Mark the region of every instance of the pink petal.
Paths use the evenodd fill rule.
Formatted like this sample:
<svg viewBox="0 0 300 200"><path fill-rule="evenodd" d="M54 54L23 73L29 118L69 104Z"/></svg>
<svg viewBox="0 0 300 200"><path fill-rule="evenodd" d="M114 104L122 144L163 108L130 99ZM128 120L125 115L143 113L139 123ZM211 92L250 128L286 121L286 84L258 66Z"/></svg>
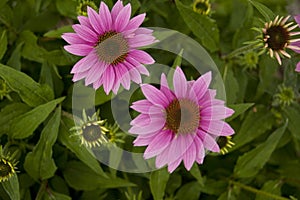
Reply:
<svg viewBox="0 0 300 200"><path fill-rule="evenodd" d="M224 119L230 116L234 113L234 110L233 110L222 105L214 105L212 106L202 108L204 109L200 109L201 111L201 119L210 120L217 120Z"/></svg>
<svg viewBox="0 0 300 200"><path fill-rule="evenodd" d="M130 47L132 48L136 48L145 46L153 44L155 41L155 37L151 35L145 34L138 34L140 35L136 35L132 38L129 38L128 41Z"/></svg>
<svg viewBox="0 0 300 200"><path fill-rule="evenodd" d="M225 122L220 120L216 121L214 121L200 120L200 126L203 130L208 132L214 135L219 136L226 136L234 134L234 130Z"/></svg>
<svg viewBox="0 0 300 200"><path fill-rule="evenodd" d="M174 73L173 79L174 91L175 94L177 98L184 98L186 97L187 89L187 82L184 74L182 70L178 67L177 67Z"/></svg>
<svg viewBox="0 0 300 200"><path fill-rule="evenodd" d="M149 144L144 153L144 158L147 159L148 159L157 155L161 153L170 143L174 136L172 132L168 130L164 130L156 134L156 136Z"/></svg>
<svg viewBox="0 0 300 200"><path fill-rule="evenodd" d="M134 134L143 135L150 134L157 131L162 129L163 128L165 124L165 120L161 117L157 117L153 118L153 116L151 116L149 124L144 126L134 126L129 129L128 132Z"/></svg>
<svg viewBox="0 0 300 200"><path fill-rule="evenodd" d="M200 138L199 137L195 137L195 141L194 141L196 145L196 153L197 151L196 161L197 163L202 164L205 156L205 151L204 146Z"/></svg>
<svg viewBox="0 0 300 200"><path fill-rule="evenodd" d="M182 160L181 158L179 159L177 159L177 160L173 162L168 164L168 169L169 173L171 173L178 167Z"/></svg>
<svg viewBox="0 0 300 200"><path fill-rule="evenodd" d="M64 49L70 53L71 53L78 56L85 56L89 54L93 49L93 47L89 45L81 44L71 44L73 45L68 45L64 46Z"/></svg>
<svg viewBox="0 0 300 200"><path fill-rule="evenodd" d="M153 33L153 30L146 28L141 27L139 28L135 31L136 36L137 35L142 34L148 34L149 35Z"/></svg>
<svg viewBox="0 0 300 200"><path fill-rule="evenodd" d="M131 5L129 4L127 4L119 13L115 20L114 25L115 30L119 32L122 32L126 27L128 25L131 13Z"/></svg>
<svg viewBox="0 0 300 200"><path fill-rule="evenodd" d="M115 70L116 72L116 76L117 74L118 79L126 90L129 90L130 86L130 75L126 67L121 63L119 63L116 67L115 65L116 70Z"/></svg>
<svg viewBox="0 0 300 200"><path fill-rule="evenodd" d="M118 15L124 7L122 1L120 0L118 0L115 4L112 9L111 14L113 21L115 21L115 19L116 19Z"/></svg>
<svg viewBox="0 0 300 200"><path fill-rule="evenodd" d="M125 31L135 29L139 28L139 27L143 22L145 18L146 14L144 13L139 15L138 15L131 19L128 24L125 30L127 30Z"/></svg>
<svg viewBox="0 0 300 200"><path fill-rule="evenodd" d="M88 42L93 43L93 44L97 42L98 38L97 34L89 28L83 25L76 24L72 26L74 30L75 30L79 37L80 37L84 40Z"/></svg>
<svg viewBox="0 0 300 200"><path fill-rule="evenodd" d="M91 24L90 25L90 21L88 17L82 16L78 16L78 20L80 24L85 26L91 29L92 31L93 28Z"/></svg>
<svg viewBox="0 0 300 200"><path fill-rule="evenodd" d="M94 65L90 71L89 72L85 81L85 84L88 85L95 82L100 79L100 78L106 70L108 66L106 63L100 61L96 61L94 64Z"/></svg>
<svg viewBox="0 0 300 200"><path fill-rule="evenodd" d="M86 41L81 38L75 33L64 33L62 36L63 39L70 44L79 44L86 43Z"/></svg>
<svg viewBox="0 0 300 200"><path fill-rule="evenodd" d="M132 104L131 108L141 113L148 113L149 109L149 107L153 106L153 104L149 101L145 99L144 100L140 100L132 103L133 105Z"/></svg>
<svg viewBox="0 0 300 200"><path fill-rule="evenodd" d="M129 73L130 77L131 80L138 84L142 83L141 75L139 71L137 70L135 66L134 66L130 63L125 60L123 63L124 65L127 69Z"/></svg>
<svg viewBox="0 0 300 200"><path fill-rule="evenodd" d="M300 62L298 62L295 70L296 72L300 72Z"/></svg>
<svg viewBox="0 0 300 200"><path fill-rule="evenodd" d="M109 10L109 9L106 4L102 1L100 5L99 13L101 21L102 27L102 29L107 31L111 30L112 26L112 19L111 14Z"/></svg>
<svg viewBox="0 0 300 200"><path fill-rule="evenodd" d="M149 71L139 62L130 56L127 56L126 61L127 62L129 63L133 66L142 74L149 76Z"/></svg>
<svg viewBox="0 0 300 200"><path fill-rule="evenodd" d="M157 166L163 166L168 163L171 163L175 161L180 158L182 159L182 158L184 154L192 144L194 140L195 136L196 135L188 134L184 135L180 134L176 136L175 136L168 148L167 148L159 155L157 156L160 156L165 159L162 159L164 160L158 159L156 160Z"/></svg>
<svg viewBox="0 0 300 200"><path fill-rule="evenodd" d="M72 81L75 82L82 79L86 77L87 73L88 72L81 72L83 73L78 73L74 74Z"/></svg>
<svg viewBox="0 0 300 200"><path fill-rule="evenodd" d="M185 168L189 171L191 168L196 159L197 151L196 147L194 143L192 143L187 151L184 153L183 158Z"/></svg>
<svg viewBox="0 0 300 200"><path fill-rule="evenodd" d="M140 127L148 125L151 121L149 115L147 114L141 114L139 115L129 123L131 124L129 125L134 126L138 126Z"/></svg>
<svg viewBox="0 0 300 200"><path fill-rule="evenodd" d="M153 58L147 53L146 52L141 50L134 49L129 52L129 56L127 57L131 57L140 63L147 64L153 64L155 62ZM131 64L133 64L132 62Z"/></svg>
<svg viewBox="0 0 300 200"><path fill-rule="evenodd" d="M73 67L71 71L71 73L76 73L83 72L89 70L92 65L89 65L89 63L94 61L98 57L92 52L90 53L85 57L79 60Z"/></svg>
<svg viewBox="0 0 300 200"><path fill-rule="evenodd" d="M115 77L115 73L113 67L113 66L109 65L103 74L103 85L105 93L108 95L112 88L114 83Z"/></svg>
<svg viewBox="0 0 300 200"><path fill-rule="evenodd" d="M294 17L295 21L296 21L300 28L300 14L295 16Z"/></svg>
<svg viewBox="0 0 300 200"><path fill-rule="evenodd" d="M299 47L300 49L300 41L296 41L298 42L294 42L289 45L291 45L297 47ZM300 50L296 49L292 49L293 51L299 54L300 54Z"/></svg>
<svg viewBox="0 0 300 200"><path fill-rule="evenodd" d="M156 136L156 134L152 134L152 135L141 136L139 135L133 142L134 146L145 146L149 144L149 143L153 141L153 140Z"/></svg>
<svg viewBox="0 0 300 200"><path fill-rule="evenodd" d="M88 18L90 22L91 25L95 31L99 34L101 34L105 32L107 30L102 28L101 23L100 21L103 20L92 8L88 7L87 8Z"/></svg>
<svg viewBox="0 0 300 200"><path fill-rule="evenodd" d="M215 139L212 137L207 133L201 130L198 130L197 134L200 138L201 139L203 144L205 148L213 152L219 152L220 150L218 145Z"/></svg>
<svg viewBox="0 0 300 200"><path fill-rule="evenodd" d="M207 72L195 81L191 89L191 92L195 92L196 96L197 95L199 101L207 91L211 81L212 77L211 72Z"/></svg>
<svg viewBox="0 0 300 200"><path fill-rule="evenodd" d="M141 87L143 93L148 100L155 105L157 105L165 108L168 104L168 98L159 90L153 86L148 84L142 84Z"/></svg>
<svg viewBox="0 0 300 200"><path fill-rule="evenodd" d="M165 74L162 74L161 76L161 80L160 84L161 84L160 90L164 93L167 98L168 96L168 103L170 103L175 99L175 95L174 94L169 88L167 80Z"/></svg>

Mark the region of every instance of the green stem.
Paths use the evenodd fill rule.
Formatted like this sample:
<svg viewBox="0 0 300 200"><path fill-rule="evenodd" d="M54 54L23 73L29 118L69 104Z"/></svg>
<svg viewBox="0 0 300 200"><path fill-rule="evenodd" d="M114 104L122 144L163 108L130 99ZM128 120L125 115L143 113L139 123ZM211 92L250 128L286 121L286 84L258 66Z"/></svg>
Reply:
<svg viewBox="0 0 300 200"><path fill-rule="evenodd" d="M227 60L237 56L243 53L247 52L251 50L257 49L258 47L258 42L256 43L250 44L237 49L225 56L223 56L223 59Z"/></svg>
<svg viewBox="0 0 300 200"><path fill-rule="evenodd" d="M252 192L256 194L265 196L278 200L290 200L287 198L278 196L261 190L259 190L255 188L242 184L242 183L230 180L229 182L232 184L233 184L245 190Z"/></svg>

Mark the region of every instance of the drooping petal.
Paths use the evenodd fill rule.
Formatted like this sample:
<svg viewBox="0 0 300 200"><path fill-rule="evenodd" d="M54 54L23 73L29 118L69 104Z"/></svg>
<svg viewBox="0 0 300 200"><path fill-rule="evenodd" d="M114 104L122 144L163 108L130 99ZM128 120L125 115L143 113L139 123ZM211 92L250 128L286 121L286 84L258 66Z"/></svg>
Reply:
<svg viewBox="0 0 300 200"><path fill-rule="evenodd" d="M64 33L62 36L63 39L70 44L84 44L87 42L84 40L75 33Z"/></svg>
<svg viewBox="0 0 300 200"><path fill-rule="evenodd" d="M112 89L115 78L115 74L113 66L109 65L103 74L103 85L105 93L108 95L111 90Z"/></svg>
<svg viewBox="0 0 300 200"><path fill-rule="evenodd" d="M212 105L214 106L203 107L205 108L201 109L201 119L210 120L217 120L224 119L230 116L234 113L234 112L235 111L222 105Z"/></svg>
<svg viewBox="0 0 300 200"><path fill-rule="evenodd" d="M182 160L180 157L178 160L177 158L177 160L173 162L168 164L168 169L169 173L171 173L178 167Z"/></svg>
<svg viewBox="0 0 300 200"><path fill-rule="evenodd" d="M89 28L83 25L80 25L77 24L72 26L72 28L75 30L79 37L80 37L84 40L91 43L96 43L98 39L98 37L96 33Z"/></svg>
<svg viewBox="0 0 300 200"><path fill-rule="evenodd" d="M149 115L147 114L141 114L139 115L134 119L130 122L130 125L134 126L138 126L140 127L148 125L151 121Z"/></svg>
<svg viewBox="0 0 300 200"><path fill-rule="evenodd" d="M195 81L192 86L191 91L195 93L199 101L202 98L206 92L207 91L211 81L212 75L211 77L211 72L207 72Z"/></svg>
<svg viewBox="0 0 300 200"><path fill-rule="evenodd" d="M218 145L215 139L212 137L207 133L201 130L198 130L197 135L202 141L203 144L205 148L213 152L219 152L220 150Z"/></svg>
<svg viewBox="0 0 300 200"><path fill-rule="evenodd" d="M140 34L133 37L134 38L129 38L128 41L129 45L131 48L135 48L149 45L154 43L155 41L155 37L151 35L145 34Z"/></svg>
<svg viewBox="0 0 300 200"><path fill-rule="evenodd" d="M145 51L139 50L134 49L129 52L129 56L131 57L140 63L147 64L153 64L155 62L153 58L147 53Z"/></svg>
<svg viewBox="0 0 300 200"><path fill-rule="evenodd" d="M163 128L165 124L165 120L163 116L161 115L157 115L155 116L151 115L149 124L148 124L144 126L134 126L130 128L128 132L134 134L143 135L150 134L157 131L162 129Z"/></svg>
<svg viewBox="0 0 300 200"><path fill-rule="evenodd" d="M191 168L196 159L197 154L197 150L194 142L193 144L191 144L188 150L184 153L183 158L185 168L189 171Z"/></svg>
<svg viewBox="0 0 300 200"><path fill-rule="evenodd" d="M106 70L108 66L109 65L105 63L100 61L96 61L94 64L94 65L88 74L86 80L85 79L85 84L88 85L95 82L100 79L100 78Z"/></svg>
<svg viewBox="0 0 300 200"><path fill-rule="evenodd" d="M156 136L156 134L151 134L153 135L144 135L146 136L142 135L144 136L139 135L133 142L134 146L144 146L149 144Z"/></svg>

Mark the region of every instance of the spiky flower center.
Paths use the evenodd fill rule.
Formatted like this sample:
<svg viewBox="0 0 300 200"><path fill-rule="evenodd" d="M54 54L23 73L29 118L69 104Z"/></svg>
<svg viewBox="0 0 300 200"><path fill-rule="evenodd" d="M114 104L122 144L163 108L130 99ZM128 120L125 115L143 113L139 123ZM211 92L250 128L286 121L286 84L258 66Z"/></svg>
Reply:
<svg viewBox="0 0 300 200"><path fill-rule="evenodd" d="M99 125L89 124L91 125L84 126L82 130L83 131L82 133L82 137L83 137L85 141L90 143L98 141L101 137L102 131L101 133L101 129Z"/></svg>
<svg viewBox="0 0 300 200"><path fill-rule="evenodd" d="M285 47L287 46L290 39L289 31L287 29L280 25L275 25L277 26L272 26L267 29L266 32L265 37L267 37L266 43L268 44L269 48L270 48L275 51L284 50Z"/></svg>
<svg viewBox="0 0 300 200"><path fill-rule="evenodd" d="M1 159L0 162L0 181L2 177L2 179L5 179L9 177L14 173L15 173L14 168L14 166L8 161L4 159Z"/></svg>
<svg viewBox="0 0 300 200"><path fill-rule="evenodd" d="M116 65L124 61L128 54L129 48L127 40L125 39L121 33L118 33L114 31L109 31L99 36L97 44L95 47L98 56L100 60L101 60L108 64L115 65Z"/></svg>
<svg viewBox="0 0 300 200"><path fill-rule="evenodd" d="M198 127L199 126L200 114L200 110L198 105L194 102L188 99L174 99L168 106L165 110L166 116L166 123L165 128L170 130L177 134L183 134L194 133Z"/></svg>
<svg viewBox="0 0 300 200"><path fill-rule="evenodd" d="M217 143L219 146L221 154L224 154L228 153L228 148L231 148L236 144L231 141L232 137L230 136L221 136L219 137L218 138Z"/></svg>
<svg viewBox="0 0 300 200"><path fill-rule="evenodd" d="M211 5L210 6L209 0L196 0L193 5L193 9L194 11L199 13L205 15L209 14Z"/></svg>

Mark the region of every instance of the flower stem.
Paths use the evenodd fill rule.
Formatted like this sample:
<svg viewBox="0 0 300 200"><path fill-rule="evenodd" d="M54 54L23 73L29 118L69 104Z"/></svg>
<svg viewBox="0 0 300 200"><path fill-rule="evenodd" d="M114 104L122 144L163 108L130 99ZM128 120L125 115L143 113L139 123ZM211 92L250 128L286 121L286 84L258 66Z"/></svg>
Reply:
<svg viewBox="0 0 300 200"><path fill-rule="evenodd" d="M233 184L245 190L252 192L256 194L261 195L272 198L276 200L290 200L287 198L278 196L261 190L259 190L255 188L242 184L242 183L231 180L230 179L230 184Z"/></svg>
<svg viewBox="0 0 300 200"><path fill-rule="evenodd" d="M233 51L227 55L222 57L224 58L222 59L227 60L232 59L232 58L237 56L243 53L247 52L251 50L257 49L259 47L258 44L260 43L252 43L254 44L250 44L246 46L244 46Z"/></svg>

